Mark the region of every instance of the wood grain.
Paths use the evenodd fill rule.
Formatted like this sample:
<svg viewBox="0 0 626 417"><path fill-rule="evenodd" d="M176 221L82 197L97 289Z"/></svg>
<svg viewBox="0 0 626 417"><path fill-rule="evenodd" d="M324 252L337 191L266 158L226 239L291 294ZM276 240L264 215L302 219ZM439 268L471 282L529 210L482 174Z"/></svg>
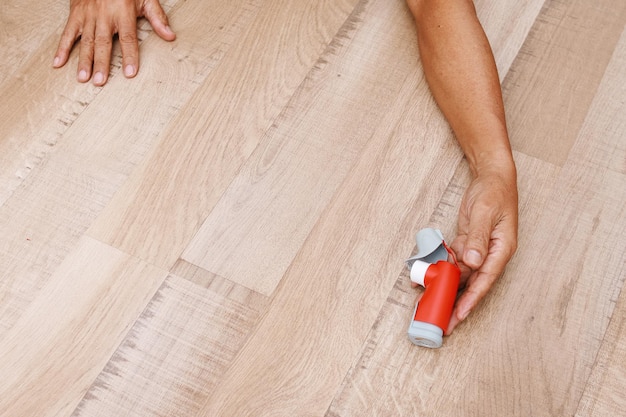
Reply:
<svg viewBox="0 0 626 417"><path fill-rule="evenodd" d="M30 67L23 83L5 84L6 100L0 101L1 114L12 115L15 107L29 109L14 116L1 118L0 167L0 228L4 234L0 246L0 301L0 330L9 328L111 199L118 189L148 153L163 128L222 57L241 29L251 17L251 11L237 3L216 8L217 2L201 2L177 9L173 17L180 16L183 22L202 11L212 10L215 21L194 38L184 38L171 45L151 36L141 43L142 50L149 51L151 59L143 63L139 75L131 81L117 75L115 70L105 89L95 88L91 84L79 85L74 78L76 61L72 59L67 68L54 72L46 63ZM118 103L120 97L127 97L122 106ZM203 42L203 48L195 48L196 42ZM198 29L201 23L197 22L190 29ZM167 82L175 76L179 82Z"/></svg>
<svg viewBox="0 0 626 417"><path fill-rule="evenodd" d="M77 85L74 75L67 72L54 71L49 64L49 56L44 57L44 51L49 52L53 47L56 37L50 35L38 48L39 54L34 54L16 75L10 77L0 85L0 93L3 98L0 102L0 112L3 116L0 120L0 205L4 204L13 193L33 171L37 171L50 154L54 152L61 137L71 124L77 119L88 104L98 94L98 89L89 85L85 87ZM63 91L59 94L51 94L51 91Z"/></svg>
<svg viewBox="0 0 626 417"><path fill-rule="evenodd" d="M141 71L132 81L120 74L120 49L116 41L109 82L101 88L75 82L77 49L64 69L53 70L50 62L69 8L66 0L45 4L4 0L0 8L0 416L316 416L620 416L625 405L624 308L626 209L626 63L625 4L621 1L476 1L477 13L491 41L503 86L520 188L520 238L518 252L483 302L438 350L423 350L408 343L406 329L418 290L411 289L404 261L415 249L414 233L423 226L441 227L449 241L454 237L459 203L470 180L468 167L424 80L416 50L415 32L405 0L351 0L308 2L292 0L164 0L177 41L169 43L157 38L146 20L139 19Z"/></svg>
<svg viewBox="0 0 626 417"><path fill-rule="evenodd" d="M60 28L65 17L67 5L62 2L39 2L32 0L19 1L15 0L5 0L0 5L0 45L2 45L0 65L0 85L16 74L23 74L33 63L34 56L38 54L44 54L48 69L52 64L54 49L40 49L42 43L46 43L49 37L57 32Z"/></svg>
<svg viewBox="0 0 626 417"><path fill-rule="evenodd" d="M424 80L419 76L407 82L394 107L364 150L360 159L315 227L277 289L272 304L215 393L208 401L201 415L312 415L321 415L330 404L336 384L340 383L364 340L403 265L388 260L401 258L410 251L410 239L404 239L406 231L425 221L424 214L432 211L452 173L438 163L442 158L448 161L460 160L461 155L455 143L450 140L448 128L431 98L424 94L428 90ZM414 129L415 114L421 114L422 130ZM420 155L422 163L417 164L405 155ZM364 218L378 219L374 222L363 222Z"/></svg>
<svg viewBox="0 0 626 417"><path fill-rule="evenodd" d="M327 413L327 417L372 415L427 416L450 415L481 416L485 415L532 416L574 415L583 389L593 365L595 370L579 411L583 415L620 415L623 383L620 346L617 339L624 313L613 309L616 297L624 286L624 251L626 180L617 161L626 161L623 143L624 104L623 99L623 45L620 41L564 168L516 152L520 183L520 249L500 281L469 320L456 330L439 351L425 351L408 344L405 333L392 331L393 326L410 316L416 294L409 287L406 271L399 278L355 364ZM459 201L468 179L467 170L458 170L431 221L452 215ZM597 360L595 356L610 317L614 317L602 355ZM611 376L615 378L605 385L600 383ZM461 345L465 354L459 356ZM511 135L521 134L512 129Z"/></svg>
<svg viewBox="0 0 626 417"><path fill-rule="evenodd" d="M430 350L416 347L409 342L406 332L419 290L412 289L406 268L401 273L386 301L367 340L362 347L359 360L352 366L327 412L326 417L349 416L383 416L388 415L407 416L422 415L426 416L453 415L458 412L462 415L525 415L515 411L516 402L511 401L508 408L490 410L485 402L493 395L476 375L485 362L476 362L484 350L491 355L497 352L488 344L502 338L502 329L498 327L500 308L507 308L495 300L505 295L513 273L510 265L506 273L472 316L444 341L444 346L438 350ZM559 168L521 154L515 154L521 180L519 185L521 222L520 227L521 247L527 242L526 236L534 229L533 210L544 205L552 189L545 187L559 172ZM469 168L463 163L457 170L428 222L429 226L440 227L449 241L455 234L454 224L447 220L455 217L464 191L470 180ZM442 411L448 402L461 402L466 409L460 411ZM472 385L477 385L474 399L460 396ZM519 371L515 368L511 368L511 375ZM513 323L501 323L502 328ZM493 378L499 375L488 375Z"/></svg>
<svg viewBox="0 0 626 417"><path fill-rule="evenodd" d="M520 2L506 1L474 0L475 8L479 19L489 40L490 45L496 53L495 58L501 81L508 73L513 62L517 56L540 12L546 0L531 0Z"/></svg>
<svg viewBox="0 0 626 417"><path fill-rule="evenodd" d="M249 302L241 304L236 295L242 291L230 291L224 294L202 288L188 280L170 274L160 288L76 409L72 416L108 416L193 415L219 383L223 374L247 337L248 333L258 318L260 310L265 304L264 300L251 294L246 297ZM224 280L213 276L211 288L224 287Z"/></svg>
<svg viewBox="0 0 626 417"><path fill-rule="evenodd" d="M546 3L518 56L514 65L503 85L509 129L523 133L511 139L514 149L559 165L563 164L583 122L588 108L595 95L605 69L626 22L626 3L604 0L590 3L583 0L569 1L553 0Z"/></svg>
<svg viewBox="0 0 626 417"><path fill-rule="evenodd" d="M412 65L417 52L415 48L398 53L398 45L410 44L415 35L411 20L404 9L375 4L364 6L365 11L355 10L345 23L346 33L337 36L338 41L325 52L318 62L321 74L311 73L268 133L268 137L249 159L183 254L184 259L267 295L271 294L335 190L351 167L363 144L368 138L408 76L414 72ZM536 3L525 7L489 9L489 23L499 22L504 12L517 15L516 22L528 22ZM524 30L508 31L494 29L503 55L517 50L518 37ZM348 71L351 64L364 60L388 63L384 65L366 65L374 69L369 73ZM331 119L322 127L316 122L324 114L342 114L341 118ZM352 26L359 27L354 35L349 33Z"/></svg>
<svg viewBox="0 0 626 417"><path fill-rule="evenodd" d="M623 289L618 300L608 329L604 337L604 341L594 364L594 368L576 413L576 417L620 415L626 407L625 383L626 379L626 328L625 324L626 310L626 293ZM625 267L621 266L623 276Z"/></svg>
<svg viewBox="0 0 626 417"><path fill-rule="evenodd" d="M594 362L592 372L575 416L582 417L612 415L620 415L626 405L626 366L625 320L626 316L626 293L624 286L626 279L626 257L623 250L626 227L623 220L625 215L624 208L614 220L613 233L618 236L618 243L607 239L607 245L617 245L613 255L604 259L610 274L621 281L606 298L606 320L611 320L597 356ZM623 139L626 125L626 105L623 99L626 93L626 78L623 69L626 64L626 30L622 35L606 73L598 94L602 96L603 100L595 102L590 112L588 119L596 122L587 124L581 135L584 140L593 143L592 148L586 150L586 158L595 169L606 169L619 173L621 182L616 184L617 190L626 188L626 145ZM591 141L591 137L597 137L597 141Z"/></svg>
<svg viewBox="0 0 626 417"><path fill-rule="evenodd" d="M167 273L89 238L82 238L74 251L67 257L17 322L0 340L1 373L0 388L0 416L44 416L69 415L99 373L165 277Z"/></svg>
<svg viewBox="0 0 626 417"><path fill-rule="evenodd" d="M403 8L390 8L379 2L370 2L357 7L304 81L264 139L244 165L183 254L181 258L266 295L271 295L330 200L358 158L362 149L374 133L395 100L407 77L414 76L417 47L398 53L399 45L410 45L415 35L412 21ZM352 72L353 62L366 62L367 71ZM374 62L390 62L384 67ZM319 125L320 118L325 118L326 123ZM324 117L335 113L338 117Z"/></svg>
<svg viewBox="0 0 626 417"><path fill-rule="evenodd" d="M119 45L114 46L111 75L106 89L97 88L89 84L77 84L75 79L77 61L76 50L65 68L53 70L47 61L59 38L55 35L48 38L22 74L0 85L0 92L5 99L0 102L0 113L12 116L0 119L0 204L7 200L25 179L62 146L87 159L104 152L121 162L119 167L125 177L143 159L164 128L197 88L212 69L216 67L253 13L248 3L209 1L200 3L186 3L176 9L164 2L165 9L173 8L172 25L184 25L181 38L170 45L150 33L143 23L139 32L141 51L151 57L142 61L139 75L132 80L125 79L119 71L121 59ZM196 16L211 13L214 20L209 24L197 20ZM195 31L193 37L185 36L186 30ZM119 97L128 97L121 105Z"/></svg>
<svg viewBox="0 0 626 417"><path fill-rule="evenodd" d="M356 2L352 0L316 4L312 7L302 2L285 0L265 3L230 53L224 57L222 63L200 88L161 137L161 141L90 231L90 235L150 261L169 268L175 262L243 164L263 138L265 133L338 30ZM177 198L182 185L196 191L183 198Z"/></svg>
<svg viewBox="0 0 626 417"><path fill-rule="evenodd" d="M42 169L28 178L25 182L0 209L0 229L3 235L0 244L0 334L12 327L33 300L38 297L39 290L46 285L64 260L75 248L89 224L93 221L115 190L116 173L111 169L112 161L98 156L86 162L66 154L63 158L47 161Z"/></svg>

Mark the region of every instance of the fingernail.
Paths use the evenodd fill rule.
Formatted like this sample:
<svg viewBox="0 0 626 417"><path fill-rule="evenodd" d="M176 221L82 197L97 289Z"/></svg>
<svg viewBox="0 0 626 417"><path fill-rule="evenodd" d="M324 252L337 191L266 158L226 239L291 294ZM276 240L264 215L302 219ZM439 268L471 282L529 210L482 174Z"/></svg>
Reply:
<svg viewBox="0 0 626 417"><path fill-rule="evenodd" d="M60 56L59 58L58 56L54 58L53 66L56 67L58 67L59 66L61 61Z"/></svg>
<svg viewBox="0 0 626 417"><path fill-rule="evenodd" d="M168 25L164 27L166 28L165 29L168 33L173 34L173 32L169 25Z"/></svg>
<svg viewBox="0 0 626 417"><path fill-rule="evenodd" d="M470 265L471 266L480 266L482 263L482 258L479 252L475 250L470 250L465 254L464 259L465 263Z"/></svg>
<svg viewBox="0 0 626 417"><path fill-rule="evenodd" d="M131 65L126 65L124 69L124 73L126 77L130 77L134 75L135 73L134 67Z"/></svg>
<svg viewBox="0 0 626 417"><path fill-rule="evenodd" d="M81 70L78 75L78 77L79 81L83 81L83 82L88 80L88 74L86 70Z"/></svg>
<svg viewBox="0 0 626 417"><path fill-rule="evenodd" d="M93 80L94 84L98 85L102 84L104 80L104 76L101 72L97 72L94 76Z"/></svg>

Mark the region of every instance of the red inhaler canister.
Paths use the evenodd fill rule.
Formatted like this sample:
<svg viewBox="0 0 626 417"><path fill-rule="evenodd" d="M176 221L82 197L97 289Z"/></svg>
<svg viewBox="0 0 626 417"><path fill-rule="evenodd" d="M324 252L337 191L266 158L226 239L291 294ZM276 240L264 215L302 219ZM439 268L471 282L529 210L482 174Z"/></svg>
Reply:
<svg viewBox="0 0 626 417"><path fill-rule="evenodd" d="M411 270L411 280L425 288L424 294L416 306L411 323L408 330L408 336L412 343L421 346L432 348L442 347L443 336L448 326L453 309L458 289L460 278L460 270L456 264L456 259L454 264L447 261L448 254L454 256L450 249L446 246L440 231L432 229L424 229L418 233L417 238L419 253L407 261Z"/></svg>

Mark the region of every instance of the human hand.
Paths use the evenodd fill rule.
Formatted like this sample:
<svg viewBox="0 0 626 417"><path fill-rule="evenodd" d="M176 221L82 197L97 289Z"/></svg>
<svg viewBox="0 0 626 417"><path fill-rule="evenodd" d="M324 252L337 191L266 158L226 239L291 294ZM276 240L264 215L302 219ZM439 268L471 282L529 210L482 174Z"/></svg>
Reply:
<svg viewBox="0 0 626 417"><path fill-rule="evenodd" d="M176 36L169 26L167 17L158 0L71 0L69 17L59 43L54 60L53 67L58 68L63 66L67 62L71 49L79 37L79 59L77 71L77 79L81 82L86 82L93 77L93 83L98 86L106 84L109 74L113 36L118 34L122 52L122 66L125 77L131 78L136 75L139 67L139 57L136 25L138 17L146 17L158 35L163 39L169 41L174 40Z"/></svg>
<svg viewBox="0 0 626 417"><path fill-rule="evenodd" d="M506 265L515 252L517 245L518 211L518 201L515 166L511 163L498 167L491 167L478 173L464 194L459 213L457 236L450 246L456 254L461 268L461 286L464 290L461 296L457 299L447 331L449 335L459 323L465 319L487 293L493 284L503 272Z"/></svg>

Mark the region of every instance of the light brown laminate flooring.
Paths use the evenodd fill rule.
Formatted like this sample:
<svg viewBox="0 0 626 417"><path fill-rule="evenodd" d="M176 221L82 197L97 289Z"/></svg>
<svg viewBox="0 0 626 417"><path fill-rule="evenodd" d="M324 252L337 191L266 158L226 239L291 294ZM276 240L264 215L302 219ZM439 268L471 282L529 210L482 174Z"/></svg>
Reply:
<svg viewBox="0 0 626 417"><path fill-rule="evenodd" d="M133 81L122 76L119 45L115 44L110 81L102 88L75 82L77 50L63 69L51 69L52 58L68 12L68 1L2 0L0 7L0 417L189 416L481 416L626 416L626 169L626 2L619 0L475 0L477 11L492 45L501 77L511 139L518 168L520 200L519 249L499 281L472 315L435 351L410 344L405 334L418 290L411 288L404 260L415 251L414 232L427 226L440 228L449 241L454 237L459 203L471 177L465 159L427 88L419 58L414 24L403 0L168 0L162 3L179 38L171 43L160 40L143 19L139 26L141 70Z"/></svg>

